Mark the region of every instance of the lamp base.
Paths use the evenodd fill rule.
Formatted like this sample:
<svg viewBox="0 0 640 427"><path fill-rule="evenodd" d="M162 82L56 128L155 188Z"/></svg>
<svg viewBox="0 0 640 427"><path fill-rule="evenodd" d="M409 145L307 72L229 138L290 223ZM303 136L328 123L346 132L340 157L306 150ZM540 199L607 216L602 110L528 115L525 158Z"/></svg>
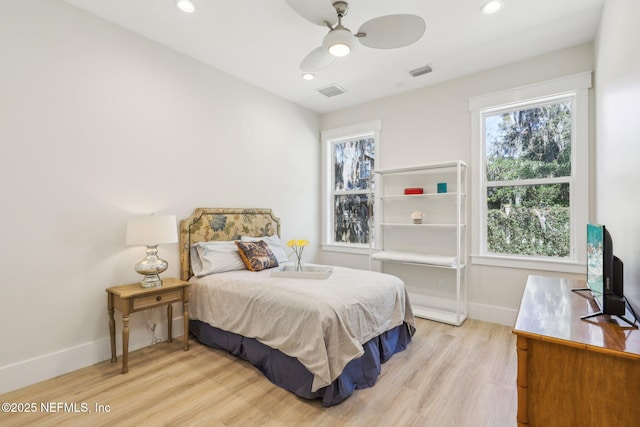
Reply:
<svg viewBox="0 0 640 427"><path fill-rule="evenodd" d="M141 283L141 287L145 288L152 287L162 287L162 281L159 276L159 274L165 271L168 267L168 262L157 257L157 245L148 245L146 253L148 255L134 267L135 271L145 276Z"/></svg>
<svg viewBox="0 0 640 427"><path fill-rule="evenodd" d="M145 275L144 279L141 282L141 287L145 288L156 287L162 287L162 278L161 280L158 274L153 274L151 275Z"/></svg>

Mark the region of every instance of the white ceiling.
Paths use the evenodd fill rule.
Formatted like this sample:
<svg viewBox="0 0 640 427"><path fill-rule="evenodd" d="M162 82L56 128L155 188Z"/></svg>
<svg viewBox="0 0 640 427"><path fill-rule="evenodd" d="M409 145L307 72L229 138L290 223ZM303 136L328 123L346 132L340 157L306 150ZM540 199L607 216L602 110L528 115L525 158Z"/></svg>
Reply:
<svg viewBox="0 0 640 427"><path fill-rule="evenodd" d="M320 45L327 29L310 23L298 15L282 0L195 0L199 11L190 15L176 9L175 0L65 0L70 3L125 28L319 113L332 111L418 88L593 40L596 33L604 0L505 0L506 8L494 15L482 15L479 10L483 0L350 0L350 10L342 23L355 32L366 20L387 14L408 13L419 15L426 21L426 33L417 43L404 48L389 50L372 49L359 45L348 57L336 59L333 64L318 72L315 80L306 81L301 78L300 63L307 53ZM329 99L315 90L335 83L348 92ZM428 64L434 69L432 73L414 78L407 72Z"/></svg>

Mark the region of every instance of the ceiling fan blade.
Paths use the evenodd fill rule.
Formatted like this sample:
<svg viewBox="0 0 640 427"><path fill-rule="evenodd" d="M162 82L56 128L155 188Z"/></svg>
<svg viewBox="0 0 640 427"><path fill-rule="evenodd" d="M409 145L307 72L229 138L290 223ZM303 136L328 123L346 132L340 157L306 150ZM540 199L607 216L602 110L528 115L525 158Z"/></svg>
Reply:
<svg viewBox="0 0 640 427"><path fill-rule="evenodd" d="M338 20L336 11L329 0L284 0L294 11L307 20L317 25L326 26L325 21L329 23L332 27Z"/></svg>
<svg viewBox="0 0 640 427"><path fill-rule="evenodd" d="M365 36L357 36L360 43L367 47L383 49L389 49L407 46L414 43L420 39L424 33L426 28L425 22L420 16L405 14L399 14L397 15L388 15L372 19L364 23L360 28L358 33L365 33Z"/></svg>
<svg viewBox="0 0 640 427"><path fill-rule="evenodd" d="M326 67L332 63L335 58L327 52L323 47L318 47L312 51L305 57L301 63L300 67L301 71L306 72L314 72Z"/></svg>

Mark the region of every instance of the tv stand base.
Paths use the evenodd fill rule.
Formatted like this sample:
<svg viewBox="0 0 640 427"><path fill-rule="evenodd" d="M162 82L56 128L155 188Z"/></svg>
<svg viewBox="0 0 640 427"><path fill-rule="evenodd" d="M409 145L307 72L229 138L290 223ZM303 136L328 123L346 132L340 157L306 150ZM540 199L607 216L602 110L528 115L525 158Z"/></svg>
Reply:
<svg viewBox="0 0 640 427"><path fill-rule="evenodd" d="M630 325L632 327L637 329L638 327L636 324L637 319L634 318L634 321L629 320L622 315L613 315L624 321ZM581 316L580 319L583 320L603 315L607 315L601 311L597 312L595 312L590 314Z"/></svg>
<svg viewBox="0 0 640 427"><path fill-rule="evenodd" d="M639 328L636 324L638 320L634 312L634 320L632 321L626 318L621 313L620 315L616 314L609 314L615 316L619 318L627 323L634 328ZM583 320L603 315L610 315L600 311L581 316L580 319ZM620 300L612 301L614 303L622 304L622 307L619 307L621 312L626 311L626 300L622 298L618 299ZM576 292L589 291L590 293L590 289L588 288L575 288L571 289L572 292Z"/></svg>

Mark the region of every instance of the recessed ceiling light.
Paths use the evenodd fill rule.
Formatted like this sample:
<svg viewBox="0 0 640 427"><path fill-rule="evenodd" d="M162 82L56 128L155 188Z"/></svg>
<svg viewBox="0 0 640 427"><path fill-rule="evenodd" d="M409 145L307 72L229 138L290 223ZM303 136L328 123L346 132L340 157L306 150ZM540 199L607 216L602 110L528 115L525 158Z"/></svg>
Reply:
<svg viewBox="0 0 640 427"><path fill-rule="evenodd" d="M502 0L489 0L482 5L481 8L482 13L487 14L492 14L496 13L501 10L504 6L504 1Z"/></svg>
<svg viewBox="0 0 640 427"><path fill-rule="evenodd" d="M312 73L303 73L302 76L303 79L306 80L313 80L315 77L316 76Z"/></svg>
<svg viewBox="0 0 640 427"><path fill-rule="evenodd" d="M176 3L177 7L181 10L186 13L193 13L197 10L197 6L196 3L191 0L177 0Z"/></svg>

